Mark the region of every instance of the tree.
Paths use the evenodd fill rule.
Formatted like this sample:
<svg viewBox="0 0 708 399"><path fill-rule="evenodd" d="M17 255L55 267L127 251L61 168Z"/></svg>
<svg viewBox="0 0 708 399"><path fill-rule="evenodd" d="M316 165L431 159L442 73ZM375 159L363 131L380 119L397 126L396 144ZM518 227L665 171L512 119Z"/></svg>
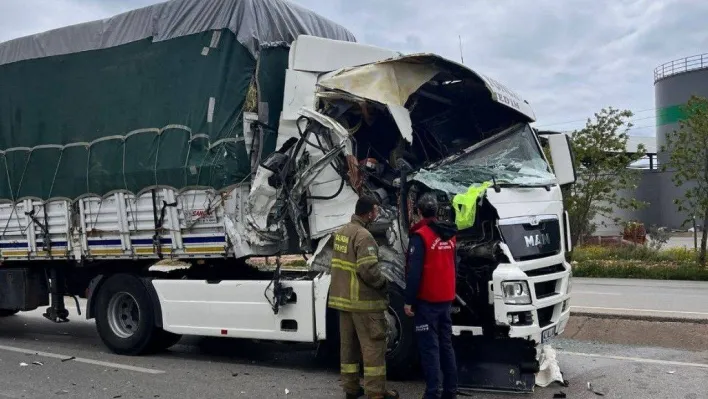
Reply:
<svg viewBox="0 0 708 399"><path fill-rule="evenodd" d="M662 147L662 152L668 153L670 159L661 166L664 171L673 170L672 180L676 187L680 187L687 183L693 183L686 187L684 197L673 200L679 211L687 213L690 217L684 221L684 226L694 216L703 221L703 225L699 256L701 264L706 265L706 246L708 238L708 99L696 96L692 96L682 108L683 119L679 121L679 129L666 136L666 145Z"/></svg>
<svg viewBox="0 0 708 399"><path fill-rule="evenodd" d="M571 140L575 157L575 166L578 178L576 183L564 190L564 205L569 215L571 231L571 239L574 245L584 237L594 232L597 227L593 221L596 216L601 215L619 222L619 219L612 216L615 209L638 209L645 204L633 198L627 199L618 195L618 191L636 189L640 175L638 171L627 168L633 163L641 159L645 154L645 150L641 144L635 153L627 153L628 131L632 126L629 120L633 114L627 110L622 111L611 107L594 114L594 120L588 119L584 128L573 132Z"/></svg>

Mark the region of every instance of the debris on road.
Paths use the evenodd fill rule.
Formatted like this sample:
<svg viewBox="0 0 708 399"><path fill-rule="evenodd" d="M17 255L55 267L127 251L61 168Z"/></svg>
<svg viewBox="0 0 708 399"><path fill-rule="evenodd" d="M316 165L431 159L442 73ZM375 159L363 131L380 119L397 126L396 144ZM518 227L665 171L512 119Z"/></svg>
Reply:
<svg viewBox="0 0 708 399"><path fill-rule="evenodd" d="M556 350L549 345L545 345L540 349L539 360L539 370L536 376L536 385L540 387L547 387L554 382L558 382L562 385L567 386L567 385L560 370L560 366L556 357Z"/></svg>
<svg viewBox="0 0 708 399"><path fill-rule="evenodd" d="M61 362L65 362L76 359L76 357L72 356L68 358L66 358L61 360Z"/></svg>
<svg viewBox="0 0 708 399"><path fill-rule="evenodd" d="M285 395L289 395L290 393L290 392L286 387L285 391Z"/></svg>
<svg viewBox="0 0 708 399"><path fill-rule="evenodd" d="M567 395L563 392L562 391L555 394L554 394L553 398L556 399L563 399L567 398Z"/></svg>
<svg viewBox="0 0 708 399"><path fill-rule="evenodd" d="M18 365L20 365L20 367L25 367L30 366L26 363L22 362Z"/></svg>
<svg viewBox="0 0 708 399"><path fill-rule="evenodd" d="M588 391L589 391L594 393L595 395L600 396L605 396L605 394L599 391L595 390L590 382L587 383Z"/></svg>
<svg viewBox="0 0 708 399"><path fill-rule="evenodd" d="M35 361L31 363L34 365L42 366L44 365L43 363L38 361Z"/></svg>

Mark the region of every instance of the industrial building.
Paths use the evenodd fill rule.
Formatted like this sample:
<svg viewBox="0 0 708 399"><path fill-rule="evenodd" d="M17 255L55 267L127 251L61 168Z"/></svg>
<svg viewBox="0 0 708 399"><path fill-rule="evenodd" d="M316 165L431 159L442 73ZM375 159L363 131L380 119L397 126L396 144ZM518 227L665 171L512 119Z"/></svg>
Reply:
<svg viewBox="0 0 708 399"><path fill-rule="evenodd" d="M678 212L673 200L683 196L687 188L691 187L691 182L681 187L676 187L672 180L673 170L662 172L659 166L668 160L669 155L662 151L667 135L680 128L679 121L684 117L681 108L693 95L708 97L708 54L701 54L667 62L657 67L654 71L656 126L656 137L630 137L627 150L632 152L641 143L648 153L648 159L642 163L641 178L637 189L632 192L621 192L620 195L634 198L648 203L648 206L638 211L616 211L615 216L625 220L636 220L642 222L647 226L655 225L677 230L688 229L692 224L682 225L685 220L692 218L691 214ZM622 231L622 227L612 222L610 218L597 218L595 222L600 224L595 234L605 236L617 235Z"/></svg>

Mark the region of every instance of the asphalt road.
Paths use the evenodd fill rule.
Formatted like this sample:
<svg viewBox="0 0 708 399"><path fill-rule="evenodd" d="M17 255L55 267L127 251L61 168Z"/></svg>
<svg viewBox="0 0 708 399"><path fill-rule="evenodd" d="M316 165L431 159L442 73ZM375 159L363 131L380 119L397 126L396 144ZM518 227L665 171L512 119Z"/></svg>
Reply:
<svg viewBox="0 0 708 399"><path fill-rule="evenodd" d="M93 323L81 320L78 316L69 324L56 325L43 320L38 311L0 320L0 398L222 398L341 398L336 370L323 369L312 360L313 352L308 349L231 340L215 340L187 338L167 353L148 357L123 357L108 353L97 336ZM682 350L597 343L568 339L558 339L554 344L558 350L561 369L571 386L538 389L530 398L552 398L555 393L562 391L570 398L599 398L587 389L587 382L608 398L670 398L693 399L704 398L708 389L708 350ZM393 381L390 385L401 392L403 398L418 398L422 389L420 381ZM476 398L516 398L520 396L481 394ZM591 328L583 322L581 328Z"/></svg>
<svg viewBox="0 0 708 399"><path fill-rule="evenodd" d="M603 279L596 279L574 278L572 291L571 310L591 313L660 317L708 320L708 282L665 281L647 280Z"/></svg>

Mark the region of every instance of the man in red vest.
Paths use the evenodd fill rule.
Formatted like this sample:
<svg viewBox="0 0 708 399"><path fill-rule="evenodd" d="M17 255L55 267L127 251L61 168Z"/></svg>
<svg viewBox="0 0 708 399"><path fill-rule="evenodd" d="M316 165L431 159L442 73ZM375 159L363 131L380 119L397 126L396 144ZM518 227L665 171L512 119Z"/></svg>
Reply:
<svg viewBox="0 0 708 399"><path fill-rule="evenodd" d="M456 225L437 221L438 202L432 194L424 194L417 203L417 215L422 219L412 227L410 233L407 266L406 304L404 310L409 317L413 317L422 366L426 382L426 388L424 399L453 399L457 397L457 371L455 355L452 345L452 332L451 307L456 295ZM442 396L438 395L442 384ZM441 385L440 374L443 376Z"/></svg>

